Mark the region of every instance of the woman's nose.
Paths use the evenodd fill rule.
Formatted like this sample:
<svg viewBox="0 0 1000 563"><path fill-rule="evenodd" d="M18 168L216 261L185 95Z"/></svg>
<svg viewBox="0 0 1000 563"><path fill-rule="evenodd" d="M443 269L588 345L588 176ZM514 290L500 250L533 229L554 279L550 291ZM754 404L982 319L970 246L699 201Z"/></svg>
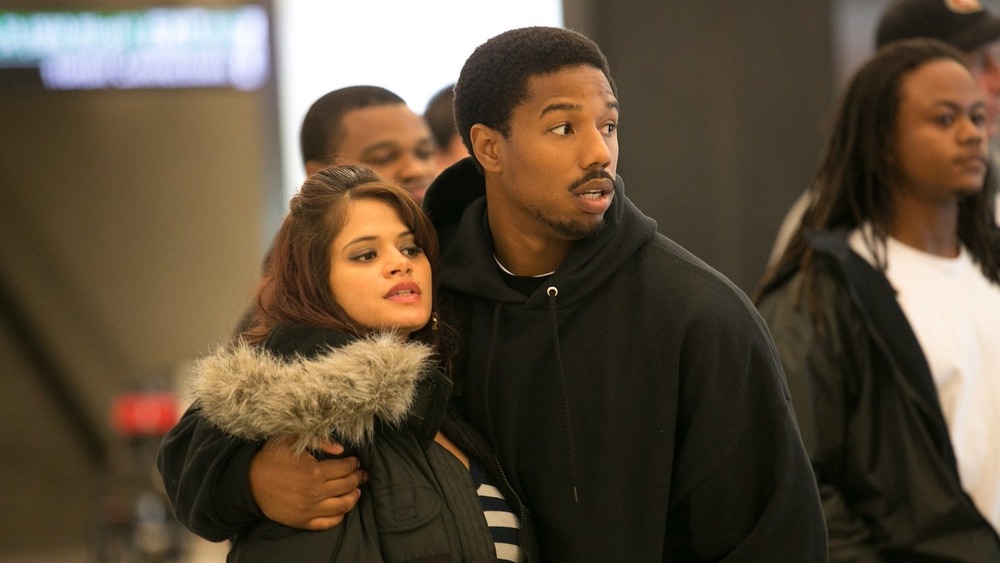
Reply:
<svg viewBox="0 0 1000 563"><path fill-rule="evenodd" d="M389 264L389 275L391 276L410 273L413 271L413 263L407 256L397 251L393 258Z"/></svg>

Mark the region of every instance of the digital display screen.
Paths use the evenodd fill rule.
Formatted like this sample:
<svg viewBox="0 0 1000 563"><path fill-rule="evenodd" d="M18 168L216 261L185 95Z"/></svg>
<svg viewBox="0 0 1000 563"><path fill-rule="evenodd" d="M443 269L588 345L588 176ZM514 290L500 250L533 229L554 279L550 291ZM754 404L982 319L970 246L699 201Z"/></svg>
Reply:
<svg viewBox="0 0 1000 563"><path fill-rule="evenodd" d="M36 72L44 88L54 90L140 89L157 88L231 88L247 91L259 89L269 79L270 61L268 13L262 6L247 5L233 8L150 8L139 10L105 12L97 11L0 11L0 76L22 74L27 70Z"/></svg>

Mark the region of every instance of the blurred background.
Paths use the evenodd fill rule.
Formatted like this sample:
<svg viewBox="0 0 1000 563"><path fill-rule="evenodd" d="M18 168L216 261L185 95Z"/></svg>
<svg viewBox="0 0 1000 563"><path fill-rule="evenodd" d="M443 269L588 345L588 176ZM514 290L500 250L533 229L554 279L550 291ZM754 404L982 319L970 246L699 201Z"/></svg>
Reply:
<svg viewBox="0 0 1000 563"><path fill-rule="evenodd" d="M577 0L484 1L274 0L270 1L0 0L0 413L0 563L47 561L223 561L226 546L195 541L172 523L152 461L160 438L184 406L176 391L183 383L184 366L229 335L248 303L266 246L302 176L295 136L311 101L333 88L362 83L382 85L402 95L419 114L432 94L454 80L472 48L503 30L526 25L565 25L596 39L609 58L622 106L619 168L631 199L672 237L749 292L760 275L779 223L794 198L807 186L818 158L824 118L847 76L872 50L873 27L885 0L742 1L672 0L668 2Z"/></svg>

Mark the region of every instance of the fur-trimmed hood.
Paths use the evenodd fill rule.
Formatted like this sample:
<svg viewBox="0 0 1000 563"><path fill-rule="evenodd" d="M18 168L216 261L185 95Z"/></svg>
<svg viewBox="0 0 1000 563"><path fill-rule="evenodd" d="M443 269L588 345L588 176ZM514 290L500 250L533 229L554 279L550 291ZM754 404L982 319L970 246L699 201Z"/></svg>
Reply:
<svg viewBox="0 0 1000 563"><path fill-rule="evenodd" d="M402 341L396 334L384 333L357 340L340 347L327 346L324 350L309 358L299 355L283 358L262 347L243 343L222 348L196 363L189 385L189 398L198 402L206 419L231 435L248 440L260 440L283 436L292 436L297 451L316 449L331 437L356 446L369 443L374 431L376 418L391 425L403 423L413 404L418 383L434 369L431 347L420 343Z"/></svg>

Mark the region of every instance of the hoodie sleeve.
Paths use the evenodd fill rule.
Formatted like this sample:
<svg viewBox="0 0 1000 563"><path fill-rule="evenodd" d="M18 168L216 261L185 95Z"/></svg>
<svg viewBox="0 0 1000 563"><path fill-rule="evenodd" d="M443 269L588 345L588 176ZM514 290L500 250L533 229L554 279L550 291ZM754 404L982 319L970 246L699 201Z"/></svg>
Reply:
<svg viewBox="0 0 1000 563"><path fill-rule="evenodd" d="M681 418L674 481L677 508L687 517L675 522L668 534L682 544L689 539L688 551L704 559L730 561L781 561L821 562L827 559L826 529L816 481L801 438L778 356L762 318L746 299L717 296L711 309L703 313L689 328L681 362L685 367L681 391Z"/></svg>
<svg viewBox="0 0 1000 563"><path fill-rule="evenodd" d="M252 499L248 478L236 478L249 475L250 460L263 443L234 438L208 422L202 417L200 409L192 406L162 440L157 458L157 467L163 478L164 485L176 518L183 526L195 534L211 541L223 541L235 535L246 527L264 517Z"/></svg>

